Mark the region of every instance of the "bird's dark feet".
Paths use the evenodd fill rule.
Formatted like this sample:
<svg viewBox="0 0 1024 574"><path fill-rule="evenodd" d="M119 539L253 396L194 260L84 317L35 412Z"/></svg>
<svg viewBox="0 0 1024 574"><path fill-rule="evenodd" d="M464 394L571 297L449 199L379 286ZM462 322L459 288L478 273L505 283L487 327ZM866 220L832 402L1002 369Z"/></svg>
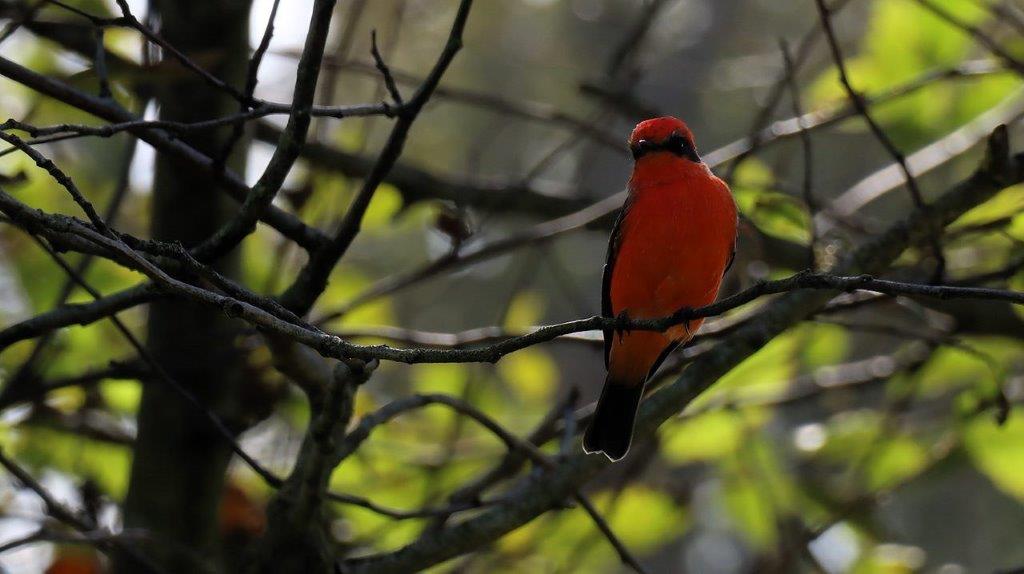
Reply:
<svg viewBox="0 0 1024 574"><path fill-rule="evenodd" d="M630 327L631 319L625 309L615 316L615 324L614 331L617 337L621 340L622 336L632 330Z"/></svg>
<svg viewBox="0 0 1024 574"><path fill-rule="evenodd" d="M672 316L673 323L683 326L688 338L691 338L693 334L689 324L692 319L688 318L692 315L693 307L684 307L677 310Z"/></svg>

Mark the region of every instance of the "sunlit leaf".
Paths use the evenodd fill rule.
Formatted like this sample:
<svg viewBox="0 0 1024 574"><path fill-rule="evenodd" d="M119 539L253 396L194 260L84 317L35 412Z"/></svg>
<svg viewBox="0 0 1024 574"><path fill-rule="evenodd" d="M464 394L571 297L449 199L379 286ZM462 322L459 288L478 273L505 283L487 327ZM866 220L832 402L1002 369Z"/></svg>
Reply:
<svg viewBox="0 0 1024 574"><path fill-rule="evenodd" d="M613 512L608 515L609 524L618 537L633 550L637 552L647 552L672 539L684 535L688 526L686 516L670 497L664 493L641 485L627 487L618 495ZM598 497L599 501L607 497Z"/></svg>
<svg viewBox="0 0 1024 574"><path fill-rule="evenodd" d="M987 201L965 213L950 225L950 229L955 229L980 225L1019 214L1024 208L1024 185L1014 185L1003 190Z"/></svg>
<svg viewBox="0 0 1024 574"><path fill-rule="evenodd" d="M661 452L663 457L671 463L681 464L699 460L712 460L734 453L741 443L746 431L746 424L741 415L732 411L721 409L667 424L662 432L663 440Z"/></svg>
<svg viewBox="0 0 1024 574"><path fill-rule="evenodd" d="M368 287L372 283L367 278L350 266L343 266L333 273L329 284L321 299L325 307L329 308L334 305L345 303ZM394 323L394 315L390 299L386 298L379 298L359 306L344 315L339 322L343 325L389 325Z"/></svg>
<svg viewBox="0 0 1024 574"><path fill-rule="evenodd" d="M126 380L108 380L100 385L101 392L106 403L113 409L125 413L133 413L137 411L141 398L142 387L138 381Z"/></svg>
<svg viewBox="0 0 1024 574"><path fill-rule="evenodd" d="M805 325L802 332L804 343L801 355L803 362L810 367L818 367L838 363L845 359L850 349L850 339L846 329L837 325L820 323L816 324Z"/></svg>
<svg viewBox="0 0 1024 574"><path fill-rule="evenodd" d="M808 242L810 237L809 224L809 216L804 206L794 197L772 190L775 184L774 176L763 163L753 160L747 160L738 168L732 190L739 210L761 230L771 235L797 242Z"/></svg>
<svg viewBox="0 0 1024 574"><path fill-rule="evenodd" d="M968 56L973 42L969 36L913 2L881 1L872 3L870 17L860 50L848 49L845 60L848 73L856 89L869 94L883 91L912 80L925 71L955 65ZM900 145L918 145L937 131L945 131L973 117L1005 96L1016 82L1006 77L988 77L961 82L936 82L923 89L872 109L874 116L890 129L889 134ZM847 96L839 81L835 69L831 68L821 75L811 91L812 99L820 105L845 103ZM954 0L940 0L935 4L967 24L978 24L986 12L973 3ZM862 121L850 121L843 126L866 131Z"/></svg>
<svg viewBox="0 0 1024 574"><path fill-rule="evenodd" d="M558 366L554 361L545 351L535 348L530 348L512 354L504 358L499 362L497 367L500 374L520 395L525 401L543 401L549 399L557 389L559 374Z"/></svg>
<svg viewBox="0 0 1024 574"><path fill-rule="evenodd" d="M975 466L989 478L998 488L1024 502L1024 475L1021 471L1024 466L1024 410L1014 409L1006 423L1000 427L991 417L974 417L964 427L964 443L967 451Z"/></svg>
<svg viewBox="0 0 1024 574"><path fill-rule="evenodd" d="M723 487L724 503L738 531L742 533L753 546L763 549L773 547L778 537L775 509L766 492L753 480L737 475L727 479Z"/></svg>
<svg viewBox="0 0 1024 574"><path fill-rule="evenodd" d="M861 460L872 446L876 445L878 437L878 428L882 421L881 413L864 409L852 411L847 411L833 417L828 424L828 440L818 452L822 456L831 460L843 462Z"/></svg>
<svg viewBox="0 0 1024 574"><path fill-rule="evenodd" d="M904 437L894 437L881 440L869 455L866 473L868 488L872 490L879 490L899 484L918 473L927 462L928 458L926 450L914 441Z"/></svg>
<svg viewBox="0 0 1024 574"><path fill-rule="evenodd" d="M381 184L376 190L364 216L362 227L368 231L389 225L402 206L402 196L398 189L389 184Z"/></svg>
<svg viewBox="0 0 1024 574"><path fill-rule="evenodd" d="M712 388L693 401L689 408L698 409L710 402L728 397L730 400L745 397L767 398L784 391L798 369L792 358L799 352L801 341L798 330L793 330L777 337L718 380Z"/></svg>
<svg viewBox="0 0 1024 574"><path fill-rule="evenodd" d="M545 309L545 302L542 296L533 291L526 290L517 294L512 301L505 316L505 328L513 331L526 329L541 322Z"/></svg>
<svg viewBox="0 0 1024 574"><path fill-rule="evenodd" d="M857 562L851 570L851 574L909 574L920 571L925 562L926 556L925 552L917 547L892 544L880 544L871 549Z"/></svg>
<svg viewBox="0 0 1024 574"><path fill-rule="evenodd" d="M85 438L40 427L19 430L13 454L27 464L37 467L51 467L75 476L92 478L107 493L115 499L120 499L126 491L131 455L129 447Z"/></svg>
<svg viewBox="0 0 1024 574"><path fill-rule="evenodd" d="M430 364L430 363L413 365L410 369L410 378L416 390L422 393L435 393L458 394L468 377L467 366L451 363Z"/></svg>

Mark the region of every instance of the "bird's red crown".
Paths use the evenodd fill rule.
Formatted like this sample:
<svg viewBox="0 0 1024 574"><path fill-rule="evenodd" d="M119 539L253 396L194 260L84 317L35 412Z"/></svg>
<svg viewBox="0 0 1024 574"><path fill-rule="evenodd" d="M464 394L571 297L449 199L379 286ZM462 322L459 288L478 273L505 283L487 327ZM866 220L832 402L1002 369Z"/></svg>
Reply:
<svg viewBox="0 0 1024 574"><path fill-rule="evenodd" d="M685 136L689 142L693 143L693 136L689 128L683 121L671 116L666 116L650 119L640 122L634 129L630 137L629 143L632 147L642 140L646 140L652 142L661 142L665 140L673 134L677 132Z"/></svg>

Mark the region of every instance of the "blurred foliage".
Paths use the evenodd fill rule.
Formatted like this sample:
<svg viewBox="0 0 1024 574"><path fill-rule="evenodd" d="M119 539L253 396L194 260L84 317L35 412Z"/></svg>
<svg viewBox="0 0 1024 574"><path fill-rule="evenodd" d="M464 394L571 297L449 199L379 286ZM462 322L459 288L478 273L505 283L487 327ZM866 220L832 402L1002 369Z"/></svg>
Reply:
<svg viewBox="0 0 1024 574"><path fill-rule="evenodd" d="M879 92L912 81L926 73L956 66L966 60L982 58L993 59L992 55L977 46L968 35L912 1L874 2L860 48L846 59L847 71L855 88L864 93ZM993 106L1018 87L1019 81L1009 75L996 75L974 80L933 84L899 100L875 107L875 117L885 124L898 145L916 148L953 129ZM955 0L935 0L934 4L967 25L991 26L990 13L978 2ZM814 104L845 102L846 94L833 69L819 76L811 92ZM847 125L866 130L862 121L850 121Z"/></svg>
<svg viewBox="0 0 1024 574"><path fill-rule="evenodd" d="M826 317L836 322L802 324L775 338L659 430L654 452L620 464L585 490L630 551L674 570L740 572L788 555L794 539L835 527L854 532L812 550L829 572L882 573L940 571L950 528L965 532L1018 523L1024 508L1024 410L1015 406L1003 426L995 422L993 399L1001 389L1017 403L1024 392L1024 332L1015 337L947 334L950 324L925 307L891 303ZM595 311L605 230L599 230L462 270L359 306L327 326L331 328L398 326L453 332L497 323L513 332ZM594 48L608 51L637 6L624 0L528 1L482 4L472 23L469 47L454 69L451 85L539 99L583 116L593 103L576 99L576 81L605 73ZM334 471L330 487L398 510L443 505L451 492L487 470L506 453L501 442L474 422L436 405L402 415L374 432L363 448ZM465 398L518 435L525 435L575 386L591 399L602 375L599 346L555 343L514 353L495 365L385 365L356 398L355 419L409 393L444 393ZM66 484L93 480L112 504L124 497L132 448L89 430L98 419L132 432L141 389L135 380L105 380L93 390L72 387L51 393L42 405L10 408L0 419L0 444L39 476L57 476ZM873 0L839 15L853 84L866 94L885 92L928 72L991 56L967 35L907 0ZM548 125L527 125L446 101L435 106L410 141L409 162L469 178L495 170L515 182L531 161L565 137ZM433 225L442 205L428 201L404 206L401 191L385 184L377 190L354 248L334 273L316 311L332 311L382 279L442 257L451 246ZM435 570L483 572L614 572L620 561L581 507L552 511L477 553ZM914 150L954 130L1020 90L1020 78L1001 73L957 81L939 81L878 107L876 117L902 149ZM798 150L747 159L734 175L733 191L742 214L764 235L803 245L810 241L810 216L798 192ZM950 276L960 278L1001 269L1021 256L1024 239L1024 186L1014 186L962 217L949 228ZM0 230L0 320L6 325L52 308L66 279L38 244L6 224ZM73 376L131 356L130 348L108 321L59 331L37 364L43 380ZM813 136L821 152L816 189L827 202L849 181L878 166L862 121L853 119ZM76 140L44 148L101 207L109 201L122 171L124 138ZM406 545L432 524L429 519L393 520L360 507L331 505L332 532L339 546L362 554ZM305 220L328 229L344 212L363 182L304 164L287 181L294 208ZM244 445L278 471L286 470L310 415L301 392L290 392L272 415L245 436ZM304 259L264 227L244 244L242 281L260 293L279 293ZM889 504L944 485L964 497L983 494L999 506L989 516L951 516L947 522L903 528L924 506ZM40 209L80 215L66 193L22 155L0 157L0 174L27 178L4 189ZM2 113L41 125L97 122L93 118L0 79ZM96 74L77 59L61 57L51 44L18 35L17 60L31 68L93 91ZM426 2L410 2L408 18L424 31L402 35L395 67L422 70L435 48L424 44L447 24ZM743 107L685 110L713 134L717 118L752 116L762 99L763 85L721 95L713 82L695 79L708 100L742 99ZM971 25L998 33L1005 49L1024 56L1024 41L979 1L941 0L936 3ZM388 123L360 119L328 125L323 141L346 151L373 150ZM800 78L809 84L806 109L833 109L846 97L827 58ZM118 226L144 236L149 198L144 175L136 172ZM104 294L135 285L142 277L105 261L93 261L85 277ZM469 210L485 240L521 229L524 217ZM971 571L1024 564L1024 549L994 548L987 562L964 549L963 566ZM583 154L560 163L544 176L579 184L590 168ZM0 355L0 372L6 381L28 357L34 345L20 342ZM268 350L255 342L249 360L254 380L275 379ZM265 500L268 488L241 466L232 465L232 478L257 501ZM113 30L104 41L117 54L135 57L139 44L135 35ZM659 68L668 66L650 54L652 98L679 79ZM127 88L140 72L113 71L118 100L139 112ZM736 28L772 56L778 30ZM356 88L338 97L363 102L373 94L355 74L340 74ZM972 163L956 164L926 183L941 191ZM144 333L144 309L118 314L137 333ZM706 566L725 552L737 567L715 571ZM736 266L743 281L764 263L757 259ZM907 211L886 205L877 218L896 221ZM18 509L5 492L0 505L12 522ZM264 89L276 96L288 82L273 76ZM716 52L703 55L721 69L734 63ZM669 20L657 33L663 44L677 32ZM859 324L888 326L910 335L855 328ZM1016 271L1009 286L1024 289L1024 272ZM87 302L91 296L75 288L68 301ZM73 2L101 13L105 2ZM746 2L744 8L763 11L769 2ZM596 191L617 192L623 177ZM160 81L160 70L149 70L145 82ZM757 246L740 243L740 258ZM707 10L710 2L679 2ZM810 13L809 4L785 12ZM557 455L558 440L544 448Z"/></svg>

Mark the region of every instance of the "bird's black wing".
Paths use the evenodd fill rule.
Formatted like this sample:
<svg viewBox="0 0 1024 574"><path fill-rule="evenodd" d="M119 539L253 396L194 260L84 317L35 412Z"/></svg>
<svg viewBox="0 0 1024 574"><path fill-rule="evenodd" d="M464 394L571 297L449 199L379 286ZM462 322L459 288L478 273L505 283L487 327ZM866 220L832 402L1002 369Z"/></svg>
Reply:
<svg viewBox="0 0 1024 574"><path fill-rule="evenodd" d="M737 240L734 240L733 247L723 273L723 278L726 273L730 270L735 260L737 248Z"/></svg>
<svg viewBox="0 0 1024 574"><path fill-rule="evenodd" d="M631 204L631 198L627 198L615 221L608 245L605 264L603 269L602 288L602 308L601 312L604 317L615 317L611 302L611 284L614 265L622 239L622 223L627 214ZM605 354L605 362L607 368L614 334L614 329L604 329Z"/></svg>

